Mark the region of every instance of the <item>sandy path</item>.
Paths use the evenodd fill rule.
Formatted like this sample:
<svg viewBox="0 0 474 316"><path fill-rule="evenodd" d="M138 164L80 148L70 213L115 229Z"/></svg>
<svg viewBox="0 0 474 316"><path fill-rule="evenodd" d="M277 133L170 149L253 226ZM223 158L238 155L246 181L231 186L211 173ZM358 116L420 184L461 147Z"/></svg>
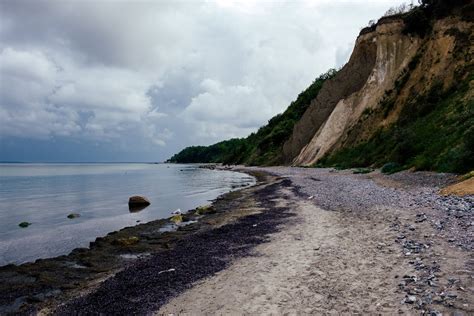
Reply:
<svg viewBox="0 0 474 316"><path fill-rule="evenodd" d="M281 198L278 202L283 205L288 203L297 215L296 220L284 225L281 231L272 235L271 242L256 247L254 256L240 259L227 269L213 276L195 284L192 288L175 298L157 312L159 314L186 314L190 315L207 314L323 314L331 314L363 312L383 313L407 310L400 302L405 296L401 293L396 296L398 280L396 276L402 275L411 268L406 265L395 245L390 246L395 238L394 233L383 219L347 216L340 212L326 211L319 208L311 201L296 196L290 190L280 189Z"/></svg>

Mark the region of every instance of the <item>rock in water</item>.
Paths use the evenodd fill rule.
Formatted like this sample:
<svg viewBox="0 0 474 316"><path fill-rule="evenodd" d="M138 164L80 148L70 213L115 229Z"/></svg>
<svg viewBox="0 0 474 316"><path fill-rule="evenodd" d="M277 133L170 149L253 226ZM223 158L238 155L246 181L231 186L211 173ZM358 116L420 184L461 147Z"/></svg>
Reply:
<svg viewBox="0 0 474 316"><path fill-rule="evenodd" d="M21 222L18 226L22 228L25 228L31 225L31 223L27 222Z"/></svg>
<svg viewBox="0 0 474 316"><path fill-rule="evenodd" d="M142 196L133 196L129 198L129 203L128 201L129 206L147 206L151 204L149 200L146 197Z"/></svg>

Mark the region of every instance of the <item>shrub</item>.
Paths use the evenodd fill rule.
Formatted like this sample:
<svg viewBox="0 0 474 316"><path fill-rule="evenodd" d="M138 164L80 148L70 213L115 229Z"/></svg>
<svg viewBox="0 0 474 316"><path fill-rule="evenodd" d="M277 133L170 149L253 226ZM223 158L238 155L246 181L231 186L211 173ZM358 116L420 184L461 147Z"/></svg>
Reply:
<svg viewBox="0 0 474 316"><path fill-rule="evenodd" d="M421 7L416 7L405 15L404 15L403 19L405 24L403 32L404 34L417 35L423 38L431 29L431 24L430 19L426 11Z"/></svg>
<svg viewBox="0 0 474 316"><path fill-rule="evenodd" d="M474 102L467 97L470 89L469 83L474 79L473 75L461 73L457 76L462 79L454 86L456 87L443 90L441 85L433 85L431 89L413 99L409 104L405 104L399 116L398 121L375 132L372 136L351 146L344 147L327 155L318 161L319 166L342 166L346 168L375 166L379 167L388 161L395 163L406 168L414 167L418 170L430 170L442 172L464 173L474 169ZM379 107L373 115L383 116L384 107Z"/></svg>
<svg viewBox="0 0 474 316"><path fill-rule="evenodd" d="M353 174L365 174L369 173L373 171L373 169L369 168L357 168L353 170Z"/></svg>
<svg viewBox="0 0 474 316"><path fill-rule="evenodd" d="M385 174L392 174L397 172L403 170L402 166L399 164L395 162L390 162L385 164L384 164L381 169L381 172Z"/></svg>

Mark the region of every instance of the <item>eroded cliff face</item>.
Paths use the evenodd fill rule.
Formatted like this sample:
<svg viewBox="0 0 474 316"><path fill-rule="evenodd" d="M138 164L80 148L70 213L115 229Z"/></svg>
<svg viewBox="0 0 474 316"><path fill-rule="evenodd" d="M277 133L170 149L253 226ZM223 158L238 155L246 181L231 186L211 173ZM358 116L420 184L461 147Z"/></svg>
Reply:
<svg viewBox="0 0 474 316"><path fill-rule="evenodd" d="M284 158L286 163L290 163L311 140L315 134L322 127L329 117L340 100L348 97L355 92L361 89L367 81L374 67L376 60L377 47L374 41L359 37L349 61L338 73L334 78L326 82L323 88L315 99L311 103L308 109L300 120L296 124L290 139L283 145Z"/></svg>
<svg viewBox="0 0 474 316"><path fill-rule="evenodd" d="M324 156L338 149L355 144L368 138L379 128L397 121L400 112L410 104L410 99L429 90L435 84L443 83L444 88L448 88L455 80L460 70L472 65L473 49L472 45L473 23L464 21L454 17L437 20L430 35L423 38L403 34L404 23L401 19L380 20L375 31L360 35L356 42L355 48L350 60L338 74L324 85L318 96L312 103L299 122L295 125L292 136L283 146L285 163L297 165L312 165ZM380 111L381 107L387 106L385 101L390 98L390 111ZM367 115L374 112L380 115Z"/></svg>

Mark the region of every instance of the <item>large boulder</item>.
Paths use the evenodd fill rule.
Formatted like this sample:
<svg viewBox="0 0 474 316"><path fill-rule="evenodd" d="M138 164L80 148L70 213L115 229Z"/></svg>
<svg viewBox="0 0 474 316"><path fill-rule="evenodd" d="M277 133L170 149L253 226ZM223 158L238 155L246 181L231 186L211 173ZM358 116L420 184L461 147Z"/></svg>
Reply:
<svg viewBox="0 0 474 316"><path fill-rule="evenodd" d="M129 200L128 205L132 207L143 206L147 206L151 204L149 200L146 197L142 196L133 196L129 198Z"/></svg>

